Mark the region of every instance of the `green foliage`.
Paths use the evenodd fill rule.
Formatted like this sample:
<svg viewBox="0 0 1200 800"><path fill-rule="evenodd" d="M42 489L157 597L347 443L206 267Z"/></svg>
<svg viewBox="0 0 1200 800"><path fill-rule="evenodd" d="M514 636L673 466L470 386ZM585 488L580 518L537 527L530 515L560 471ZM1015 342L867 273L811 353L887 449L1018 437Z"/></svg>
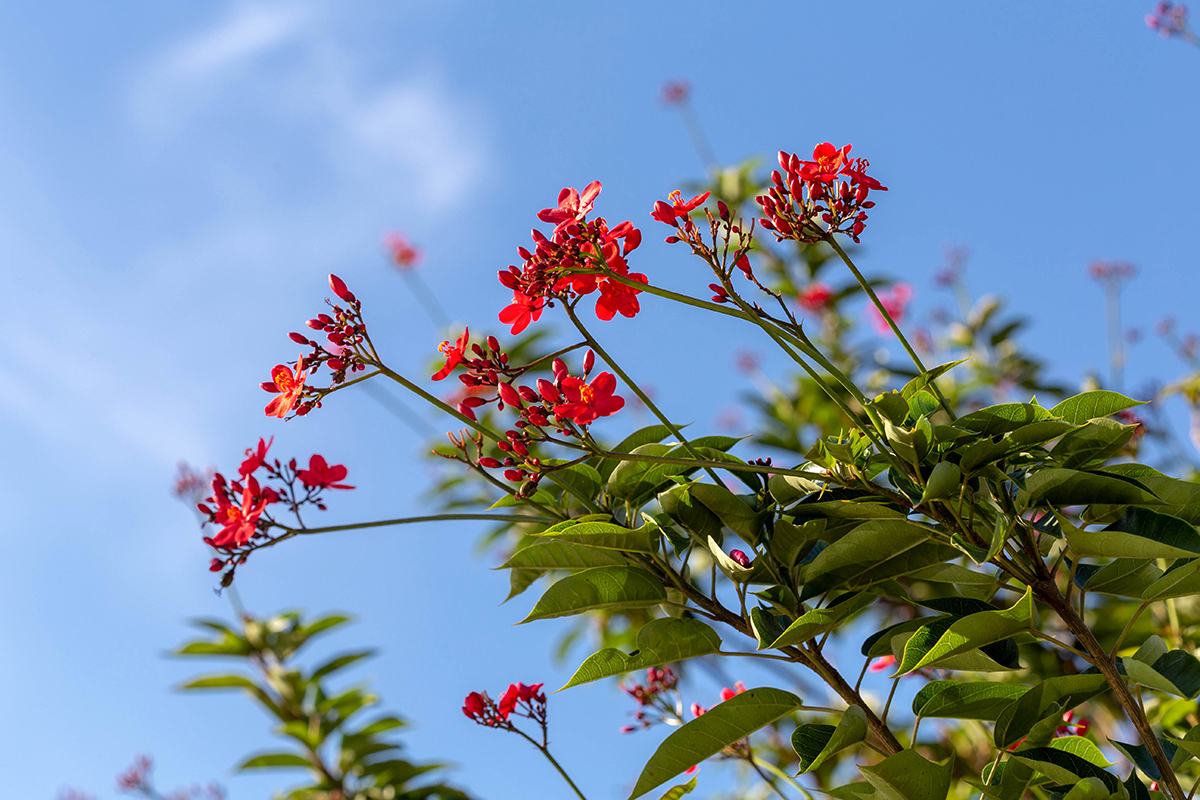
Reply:
<svg viewBox="0 0 1200 800"><path fill-rule="evenodd" d="M174 655L192 657L235 656L243 662L246 673L203 676L179 685L185 691L238 689L245 692L279 722L275 732L293 746L289 750L271 750L248 757L238 766L238 770L283 770L308 773L304 782L276 795L283 800L315 800L336 797L357 800L469 800L468 795L456 788L428 781L428 774L441 768L438 764L419 764L400 757L401 747L390 735L405 725L398 717L387 715L364 721L361 716L379 701L360 687L331 689L327 678L373 654L368 650L340 654L308 670L296 663L296 654L314 638L349 621L348 616L332 615L306 622L299 613L293 612L265 619L245 618L241 630L205 619L196 624L216 634L216 638L192 640L176 650Z"/></svg>

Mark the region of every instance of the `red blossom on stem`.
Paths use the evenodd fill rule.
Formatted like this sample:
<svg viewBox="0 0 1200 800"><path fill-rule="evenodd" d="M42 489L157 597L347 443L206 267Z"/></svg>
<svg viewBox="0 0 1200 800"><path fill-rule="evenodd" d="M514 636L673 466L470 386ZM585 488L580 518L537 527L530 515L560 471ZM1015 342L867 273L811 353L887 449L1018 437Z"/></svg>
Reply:
<svg viewBox="0 0 1200 800"><path fill-rule="evenodd" d="M265 408L266 415L281 418L286 417L296 405L304 391L307 374L303 369L303 354L298 358L295 371L286 365L277 365L271 370L272 382L262 384L263 390L279 393Z"/></svg>
<svg viewBox="0 0 1200 800"><path fill-rule="evenodd" d="M877 292L877 296L891 318L898 326L903 319L907 306L913 296L913 291L911 285L904 283L897 283L891 289ZM873 303L867 307L872 324L879 334L888 334L891 329L883 315Z"/></svg>
<svg viewBox="0 0 1200 800"><path fill-rule="evenodd" d="M297 471L296 475L307 489L328 488L346 490L355 488L354 486L346 485L339 482L346 478L348 471L344 465L329 465L324 457L318 454L310 456L309 468Z"/></svg>
<svg viewBox="0 0 1200 800"><path fill-rule="evenodd" d="M439 381L447 377L462 360L470 338L469 333L469 328L465 328L464 331L453 345L448 341L443 342L438 349L446 358L446 363L439 371L432 376L432 380Z"/></svg>
<svg viewBox="0 0 1200 800"><path fill-rule="evenodd" d="M613 414L624 406L625 401L622 397L614 395L616 380L612 373L602 371L589 385L585 380L571 376L562 379L562 394L566 402L555 406L554 411L558 417L570 420L581 425L589 424L599 417Z"/></svg>
<svg viewBox="0 0 1200 800"><path fill-rule="evenodd" d="M540 317L546 301L540 297L531 297L515 291L512 303L501 311L498 318L503 324L511 325L510 332L514 335L521 333L532 322L537 321Z"/></svg>
<svg viewBox="0 0 1200 800"><path fill-rule="evenodd" d="M833 291L828 285L821 282L812 282L799 291L797 295L797 302L806 310L815 313L822 313L826 311L834 295Z"/></svg>
<svg viewBox="0 0 1200 800"><path fill-rule="evenodd" d="M683 201L681 193L676 191L667 196L670 203L662 201L656 201L651 215L654 219L674 227L677 219L682 219L687 217L710 197L711 192L705 192L687 201Z"/></svg>

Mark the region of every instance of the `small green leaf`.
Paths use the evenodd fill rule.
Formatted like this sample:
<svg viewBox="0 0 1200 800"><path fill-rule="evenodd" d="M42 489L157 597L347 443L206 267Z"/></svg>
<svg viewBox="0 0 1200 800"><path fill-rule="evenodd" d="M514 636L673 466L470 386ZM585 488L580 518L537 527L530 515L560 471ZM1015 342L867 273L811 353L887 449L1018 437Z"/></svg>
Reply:
<svg viewBox="0 0 1200 800"><path fill-rule="evenodd" d="M912 749L902 751L873 766L859 767L860 771L877 792L871 797L875 800L945 800L950 789L953 764L953 757L941 765L926 760Z"/></svg>
<svg viewBox="0 0 1200 800"><path fill-rule="evenodd" d="M798 725L792 734L791 741L793 748L799 757L800 767L798 774L803 774L816 769L836 753L865 739L868 729L868 725L865 713L860 706L849 706L843 714L837 726L812 723Z"/></svg>
<svg viewBox="0 0 1200 800"><path fill-rule="evenodd" d="M1028 690L1026 686L988 681L973 683L960 683L948 680L932 681L922 688L913 699L912 706L913 714L921 717L967 719L994 721L1004 709Z"/></svg>
<svg viewBox="0 0 1200 800"><path fill-rule="evenodd" d="M575 489L584 496L590 498L595 498L604 484L604 479L594 467L584 463L560 467L552 472L554 476Z"/></svg>
<svg viewBox="0 0 1200 800"><path fill-rule="evenodd" d="M236 768L239 771L254 769L271 768L295 767L312 769L313 764L303 757L292 753L280 752L276 753L266 753L251 757Z"/></svg>
<svg viewBox="0 0 1200 800"><path fill-rule="evenodd" d="M967 359L959 360L939 365L928 370L909 381L901 390L901 395L905 400L909 400L928 386L939 377L960 364L964 363Z"/></svg>
<svg viewBox="0 0 1200 800"><path fill-rule="evenodd" d="M776 649L805 642L832 629L841 622L874 602L877 596L863 592L850 592L839 597L825 607L811 610L805 613L788 626L784 632L767 647L758 649Z"/></svg>
<svg viewBox="0 0 1200 800"><path fill-rule="evenodd" d="M311 680L318 680L334 672L349 666L362 659L370 657L374 655L376 651L371 649L361 651L347 654L336 657L326 662L314 670L311 676Z"/></svg>
<svg viewBox="0 0 1200 800"><path fill-rule="evenodd" d="M1081 424L1093 419L1110 416L1124 410L1145 404L1141 401L1136 401L1112 391L1099 390L1086 392L1066 399L1049 410L1055 416L1076 424Z"/></svg>
<svg viewBox="0 0 1200 800"><path fill-rule="evenodd" d="M958 465L951 462L942 461L938 463L932 471L926 483L925 489L920 501L922 505L931 500L939 500L957 496L962 485L962 472Z"/></svg>
<svg viewBox="0 0 1200 800"><path fill-rule="evenodd" d="M1144 588L1141 599L1151 601L1161 600L1166 598L1187 596L1200 593L1200 559L1189 559L1175 562L1170 569L1155 581Z"/></svg>
<svg viewBox="0 0 1200 800"><path fill-rule="evenodd" d="M749 566L743 566L726 554L718 542L711 535L707 541L707 545L716 564L729 579L738 583L745 582L755 571L753 563Z"/></svg>
<svg viewBox="0 0 1200 800"><path fill-rule="evenodd" d="M550 586L522 623L576 614L595 609L608 608L633 608L654 606L666 600L666 592L660 580L646 570L630 567L597 567L566 576Z"/></svg>
<svg viewBox="0 0 1200 800"><path fill-rule="evenodd" d="M1143 744L1127 744L1109 738L1109 742L1126 756L1139 770L1153 781L1162 780L1162 774L1150 753L1148 748ZM1173 761L1178 746L1169 740L1159 739L1160 743L1168 760Z"/></svg>
<svg viewBox="0 0 1200 800"><path fill-rule="evenodd" d="M258 688L254 682L244 676L231 674L227 675L222 674L200 677L179 685L179 690L220 689L236 688L254 690Z"/></svg>
<svg viewBox="0 0 1200 800"><path fill-rule="evenodd" d="M711 708L703 715L685 724L670 734L659 746L642 771L629 798L634 800L754 732L791 713L802 705L800 698L788 692L768 687L762 687L744 692Z"/></svg>
<svg viewBox="0 0 1200 800"><path fill-rule="evenodd" d="M712 628L699 620L689 619L659 618L646 623L638 633L636 641L637 648L628 655L616 649L604 649L587 658L571 678L560 690L612 676L717 652L721 645L721 638Z"/></svg>
<svg viewBox="0 0 1200 800"><path fill-rule="evenodd" d="M861 589L930 565L950 560L957 554L954 549L932 541L932 532L926 527L904 520L873 520L862 524L824 549L815 559L805 566L802 575L804 585L801 599L815 596L835 587L846 590Z"/></svg>
<svg viewBox="0 0 1200 800"><path fill-rule="evenodd" d="M893 677L898 677L924 667L933 666L950 658L1007 638L1026 630L1036 624L1035 611L1032 595L1032 589L1027 587L1025 594L1011 607L1003 610L995 609L965 616L950 623L934 642L922 653L918 650L910 655L910 649L918 637L913 638L906 647L902 666Z"/></svg>
<svg viewBox="0 0 1200 800"><path fill-rule="evenodd" d="M697 784L697 778L694 777L685 784L678 785L667 791L659 800L677 800L695 789Z"/></svg>
<svg viewBox="0 0 1200 800"><path fill-rule="evenodd" d="M608 477L606 485L607 494L611 497L638 505L637 500L649 497L658 488L667 483L672 476L682 475L694 469L681 464L659 463L639 461L620 461ZM658 457L666 457L674 449L671 445L659 443L648 443L635 448L631 454Z"/></svg>
<svg viewBox="0 0 1200 800"><path fill-rule="evenodd" d="M711 536L720 541L722 537L722 525L720 519L692 495L690 488L693 484L675 486L659 494L658 501L664 512L681 525L691 534L702 542Z"/></svg>
<svg viewBox="0 0 1200 800"><path fill-rule="evenodd" d="M1076 735L1068 735L1064 736L1057 736L1048 744L1050 748L1071 754L1084 760L1102 769L1113 766L1112 762L1108 762L1101 750L1093 741L1085 737Z"/></svg>
<svg viewBox="0 0 1200 800"><path fill-rule="evenodd" d="M1099 568L1093 565L1079 564L1076 568L1076 584L1090 592L1126 597L1139 598L1148 587L1156 583L1163 573L1151 559L1128 559L1118 558Z"/></svg>
<svg viewBox="0 0 1200 800"><path fill-rule="evenodd" d="M822 485L815 481L801 476L774 474L768 480L768 489L773 498L781 506L786 507L805 496L818 492L822 489Z"/></svg>
<svg viewBox="0 0 1200 800"><path fill-rule="evenodd" d="M1118 778L1080 756L1051 747L1035 747L1029 749L1016 751L1012 757L1028 765L1060 784L1073 784L1081 780L1091 778L1100 779L1111 792L1116 792L1120 784Z"/></svg>
<svg viewBox="0 0 1200 800"><path fill-rule="evenodd" d="M716 484L697 483L690 486L690 491L694 497L720 519L723 524L751 545L757 544L761 534L763 515L752 506L753 498L736 495L727 488Z"/></svg>
<svg viewBox="0 0 1200 800"><path fill-rule="evenodd" d="M550 540L567 542L592 548L650 554L658 551L660 529L656 526L648 524L634 530L610 522L583 522L577 524L532 534Z"/></svg>

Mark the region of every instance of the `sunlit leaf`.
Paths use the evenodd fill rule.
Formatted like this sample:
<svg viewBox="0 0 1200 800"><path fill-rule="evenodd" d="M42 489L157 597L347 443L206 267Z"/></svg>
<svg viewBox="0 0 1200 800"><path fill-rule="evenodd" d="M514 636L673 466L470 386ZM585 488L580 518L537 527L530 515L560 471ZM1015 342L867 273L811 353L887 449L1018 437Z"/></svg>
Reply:
<svg viewBox="0 0 1200 800"><path fill-rule="evenodd" d="M597 567L566 576L550 586L522 623L576 614L595 609L610 608L633 608L653 606L666 600L666 591L661 581L649 572L633 567Z"/></svg>
<svg viewBox="0 0 1200 800"><path fill-rule="evenodd" d="M720 649L721 639L713 629L703 622L693 619L659 618L646 623L637 634L637 649L628 655L617 649L604 649L587 658L562 689L564 689L615 675L662 665L716 652Z"/></svg>

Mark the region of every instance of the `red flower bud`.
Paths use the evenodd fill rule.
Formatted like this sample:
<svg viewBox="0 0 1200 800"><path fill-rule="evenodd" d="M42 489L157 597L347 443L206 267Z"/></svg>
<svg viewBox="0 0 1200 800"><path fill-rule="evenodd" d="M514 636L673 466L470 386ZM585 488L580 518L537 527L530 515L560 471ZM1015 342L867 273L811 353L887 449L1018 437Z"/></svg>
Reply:
<svg viewBox="0 0 1200 800"><path fill-rule="evenodd" d="M472 692L464 699L463 711L469 717L473 717L483 713L485 708L485 704L481 695L477 692Z"/></svg>
<svg viewBox="0 0 1200 800"><path fill-rule="evenodd" d="M749 559L743 551L735 549L729 553L730 558L742 567L748 567L750 563Z"/></svg>
<svg viewBox="0 0 1200 800"><path fill-rule="evenodd" d="M487 402L485 399L478 397L472 396L463 399L461 402L462 405L469 408L475 408L483 405Z"/></svg>
<svg viewBox="0 0 1200 800"><path fill-rule="evenodd" d="M482 466L489 469L501 467L501 462L494 458L486 456L480 458L478 463Z"/></svg>
<svg viewBox="0 0 1200 800"><path fill-rule="evenodd" d="M346 302L350 303L354 302L354 296L347 287L345 283L336 275L330 273L329 278L329 285L334 294Z"/></svg>
<svg viewBox="0 0 1200 800"><path fill-rule="evenodd" d="M307 320L305 324L311 329L318 330L322 330L325 324L318 319L311 319Z"/></svg>
<svg viewBox="0 0 1200 800"><path fill-rule="evenodd" d="M567 365L559 358L555 358L552 363L552 370L556 380L559 380L567 374L568 370Z"/></svg>
<svg viewBox="0 0 1200 800"><path fill-rule="evenodd" d="M291 340L298 344L305 345L309 345L309 339L301 333L296 332L292 332L288 334Z"/></svg>
<svg viewBox="0 0 1200 800"><path fill-rule="evenodd" d="M543 398L549 403L559 403L561 396L557 389L551 382L544 379L538 379L537 384L538 390Z"/></svg>
<svg viewBox="0 0 1200 800"><path fill-rule="evenodd" d="M487 340L486 340L489 350L494 351L499 351L499 343L495 336L488 336Z"/></svg>
<svg viewBox="0 0 1200 800"><path fill-rule="evenodd" d="M508 481L517 482L523 480L523 474L521 471L513 469L509 469L504 471L504 476Z"/></svg>
<svg viewBox="0 0 1200 800"><path fill-rule="evenodd" d="M595 354L590 348L585 354L583 361L583 368L585 376L591 372L595 362Z"/></svg>
<svg viewBox="0 0 1200 800"><path fill-rule="evenodd" d="M260 388L266 391L273 393L279 393L279 390L274 382L260 382Z"/></svg>
<svg viewBox="0 0 1200 800"><path fill-rule="evenodd" d="M519 408L523 406L520 396L510 383L500 383L498 387L499 394L501 398L506 404Z"/></svg>
<svg viewBox="0 0 1200 800"><path fill-rule="evenodd" d="M217 572L223 570L224 564L219 558L213 558L210 563L209 570L212 572Z"/></svg>

